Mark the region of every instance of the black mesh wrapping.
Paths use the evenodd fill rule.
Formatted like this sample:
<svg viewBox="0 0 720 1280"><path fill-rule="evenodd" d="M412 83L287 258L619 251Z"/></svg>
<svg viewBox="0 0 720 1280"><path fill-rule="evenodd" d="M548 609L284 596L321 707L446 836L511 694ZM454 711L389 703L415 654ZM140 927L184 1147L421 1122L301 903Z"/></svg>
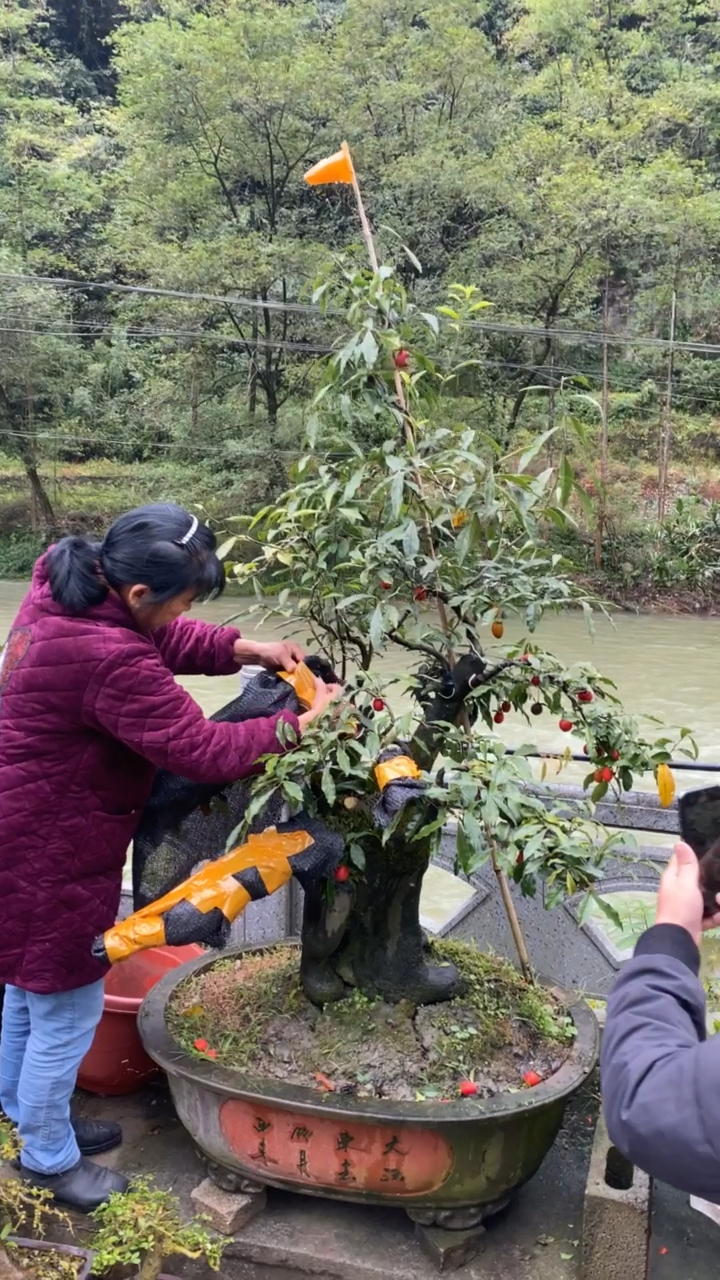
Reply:
<svg viewBox="0 0 720 1280"><path fill-rule="evenodd" d="M387 828L408 803L422 797L427 788L427 783L421 779L408 777L395 780L387 784L381 793L373 808L373 815L378 825L383 829ZM409 751L398 744L384 750L379 757L379 763L384 763L399 756L406 756Z"/></svg>
<svg viewBox="0 0 720 1280"><path fill-rule="evenodd" d="M215 859L224 853L228 836L241 821L249 801L249 781L244 780L228 785L199 783L159 770L133 844L133 887L134 909L138 910L162 897L188 878L201 862ZM250 682L241 695L212 716L215 721L235 723L288 710L298 713L302 710L291 685L274 673L264 672ZM258 833L281 822L283 805L279 799L270 803L253 821L251 830ZM329 682L336 679L330 665L322 658L310 657L305 663L313 673ZM216 800L209 813L202 810Z"/></svg>

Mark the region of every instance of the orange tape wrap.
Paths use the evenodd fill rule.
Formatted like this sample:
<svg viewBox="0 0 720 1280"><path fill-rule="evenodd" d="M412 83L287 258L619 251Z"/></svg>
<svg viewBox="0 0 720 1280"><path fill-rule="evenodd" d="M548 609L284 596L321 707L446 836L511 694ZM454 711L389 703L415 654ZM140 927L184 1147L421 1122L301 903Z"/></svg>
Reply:
<svg viewBox="0 0 720 1280"><path fill-rule="evenodd" d="M205 866L162 898L135 913L104 934L105 949L110 963L114 964L137 951L165 944L165 927L163 917L172 907L184 900L204 914L218 907L227 921L232 922L252 900L249 892L235 877L238 873L253 868L257 870L268 893L273 893L287 882L293 873L288 858L303 851L313 844L313 838L308 832L300 831L279 833L274 827L258 835L250 835L247 842Z"/></svg>
<svg viewBox="0 0 720 1280"><path fill-rule="evenodd" d="M315 677L304 663L299 663L294 672L279 672L280 677L288 683L293 688L300 703L307 709L311 708L315 699L316 687Z"/></svg>
<svg viewBox="0 0 720 1280"><path fill-rule="evenodd" d="M421 777L421 772L415 762L407 756L398 756L376 766L374 772L377 784L381 792L391 782L405 778L411 778L416 779Z"/></svg>

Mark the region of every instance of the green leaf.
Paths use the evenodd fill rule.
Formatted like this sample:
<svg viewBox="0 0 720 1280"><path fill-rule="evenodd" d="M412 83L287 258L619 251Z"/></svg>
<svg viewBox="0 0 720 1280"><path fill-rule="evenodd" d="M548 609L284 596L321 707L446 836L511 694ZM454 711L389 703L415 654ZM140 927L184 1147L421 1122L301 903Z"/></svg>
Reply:
<svg viewBox="0 0 720 1280"><path fill-rule="evenodd" d="M413 559L418 553L420 549L420 544L417 526L414 521L409 520L406 524L403 540L403 549L405 554L409 559Z"/></svg>
<svg viewBox="0 0 720 1280"><path fill-rule="evenodd" d="M367 328L363 339L358 348L359 355L362 355L366 365L371 369L375 364L377 359L379 348L372 329Z"/></svg>
<svg viewBox="0 0 720 1280"><path fill-rule="evenodd" d="M321 779L321 785L323 793L331 809L335 804L337 792L335 783L329 765L323 771Z"/></svg>
<svg viewBox="0 0 720 1280"><path fill-rule="evenodd" d="M284 795L290 800L297 802L299 804L303 804L304 798L303 791L299 784L291 780L283 780L282 787Z"/></svg>
<svg viewBox="0 0 720 1280"><path fill-rule="evenodd" d="M382 606L377 604L370 620L369 635L371 643L375 649L379 648L382 643L384 631L384 623Z"/></svg>
<svg viewBox="0 0 720 1280"><path fill-rule="evenodd" d="M566 455L563 455L559 470L560 490L560 499L562 506L565 506L569 500L574 484L574 473L570 463Z"/></svg>
<svg viewBox="0 0 720 1280"><path fill-rule="evenodd" d="M517 469L520 473L524 472L529 464L540 452L549 439L556 433L557 428L552 428L538 436L526 451L522 455Z"/></svg>
<svg viewBox="0 0 720 1280"><path fill-rule="evenodd" d="M393 478L391 485L390 492L391 507L393 518L397 519L401 510L403 498L405 477L403 471L397 471Z"/></svg>
<svg viewBox="0 0 720 1280"><path fill-rule="evenodd" d="M351 862L359 871L365 871L366 861L365 852L357 842L352 842L348 847L347 851Z"/></svg>

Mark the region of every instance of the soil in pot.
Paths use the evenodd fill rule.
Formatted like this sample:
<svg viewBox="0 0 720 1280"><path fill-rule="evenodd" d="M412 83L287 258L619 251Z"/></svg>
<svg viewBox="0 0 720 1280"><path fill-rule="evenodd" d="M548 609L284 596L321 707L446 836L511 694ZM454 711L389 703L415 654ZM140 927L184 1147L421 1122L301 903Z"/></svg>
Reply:
<svg viewBox="0 0 720 1280"><path fill-rule="evenodd" d="M0 1276L13 1280L86 1280L90 1270L90 1255L85 1251L69 1246L59 1246L46 1242L23 1240L11 1237L2 1244L7 1256L7 1265L4 1259L0 1263Z"/></svg>
<svg viewBox="0 0 720 1280"><path fill-rule="evenodd" d="M246 1074L317 1089L330 1089L359 1097L402 1101L456 1097L463 1084L474 1096L485 1097L534 1085L558 1071L570 1051L575 1030L567 1011L551 991L528 983L509 962L458 942L436 941L431 945L437 960L456 964L466 982L466 994L448 1003L416 1006L408 1003L388 1004L353 991L346 999L319 1010L305 998L300 982L298 949L283 947L219 962L180 984L169 1002L167 1016L170 1033L190 1052Z"/></svg>

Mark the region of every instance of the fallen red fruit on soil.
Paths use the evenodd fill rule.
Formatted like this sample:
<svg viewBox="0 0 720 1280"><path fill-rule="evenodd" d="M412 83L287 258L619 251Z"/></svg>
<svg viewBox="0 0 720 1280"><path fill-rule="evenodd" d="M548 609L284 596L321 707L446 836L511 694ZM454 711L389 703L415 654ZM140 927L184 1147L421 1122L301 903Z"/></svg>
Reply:
<svg viewBox="0 0 720 1280"><path fill-rule="evenodd" d="M217 1050L213 1048L206 1049L206 1057L213 1059L217 1059Z"/></svg>
<svg viewBox="0 0 720 1280"><path fill-rule="evenodd" d="M315 1073L315 1078L319 1086L328 1092L336 1092L336 1085L325 1075L320 1072Z"/></svg>
<svg viewBox="0 0 720 1280"><path fill-rule="evenodd" d="M349 867L345 865L341 865L335 869L334 877L337 882L343 883L347 881L350 875Z"/></svg>
<svg viewBox="0 0 720 1280"><path fill-rule="evenodd" d="M542 1083L542 1078L536 1071L528 1071L523 1074L523 1082L529 1087L534 1087Z"/></svg>
<svg viewBox="0 0 720 1280"><path fill-rule="evenodd" d="M495 713L493 718L495 723L499 725L503 723L505 717L502 711L499 710Z"/></svg>
<svg viewBox="0 0 720 1280"><path fill-rule="evenodd" d="M379 712L383 711L385 708L385 704L383 700L379 698L374 698L372 705L374 711Z"/></svg>
<svg viewBox="0 0 720 1280"><path fill-rule="evenodd" d="M199 1052L206 1052L208 1049L208 1042L204 1039L200 1038L194 1041L194 1048Z"/></svg>
<svg viewBox="0 0 720 1280"><path fill-rule="evenodd" d="M561 719L559 722L559 728L564 732L570 732L573 728L573 722L566 719Z"/></svg>
<svg viewBox="0 0 720 1280"><path fill-rule="evenodd" d="M459 1091L462 1097L467 1097L476 1095L478 1091L478 1087L476 1083L469 1080L461 1082Z"/></svg>

